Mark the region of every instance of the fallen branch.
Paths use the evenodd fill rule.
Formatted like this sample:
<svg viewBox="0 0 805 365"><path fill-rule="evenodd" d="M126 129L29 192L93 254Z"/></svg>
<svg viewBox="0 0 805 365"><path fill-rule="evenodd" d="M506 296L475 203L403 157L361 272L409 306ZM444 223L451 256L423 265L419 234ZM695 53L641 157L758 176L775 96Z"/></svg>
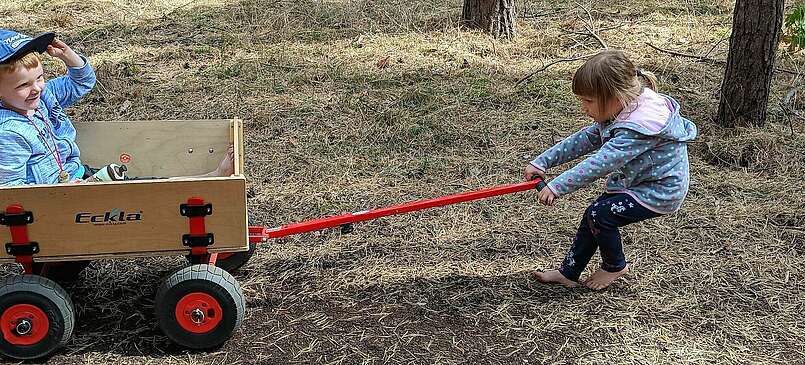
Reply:
<svg viewBox="0 0 805 365"><path fill-rule="evenodd" d="M544 65L543 67L533 72L516 82L515 87L518 87L525 82L535 75L547 69L551 66L559 63L566 62L570 62L588 58L596 54L597 53L592 53L594 54L590 54L556 60Z"/></svg>
<svg viewBox="0 0 805 365"><path fill-rule="evenodd" d="M636 21L638 22L624 23L620 23L610 26L598 28L597 29L599 33L601 32L618 29L623 27L627 25L633 25L642 23L646 23L646 21ZM590 32L583 32L572 30L563 29L562 32L579 35L591 36Z"/></svg>
<svg viewBox="0 0 805 365"><path fill-rule="evenodd" d="M598 34L597 34L592 16L590 11L587 7L580 3L578 3L578 6L585 10L589 20L589 22L586 22L585 28L589 34L591 36L595 38L601 46L601 47L608 50L608 46Z"/></svg>
<svg viewBox="0 0 805 365"><path fill-rule="evenodd" d="M722 37L720 40L713 44L711 48L705 53L704 57L709 57L711 53L715 50L715 48L719 45L725 40L729 39L729 37Z"/></svg>
<svg viewBox="0 0 805 365"><path fill-rule="evenodd" d="M658 51L680 57L692 58L698 61L708 62L723 65L727 62L724 60L715 59L703 56L695 55L667 49L663 49L648 42L645 44ZM795 71L779 68L774 68L775 71L789 74L794 75L799 75L800 73Z"/></svg>
<svg viewBox="0 0 805 365"><path fill-rule="evenodd" d="M667 49L663 49L648 42L645 44L658 51L676 56L696 59L698 61L702 61L714 63L719 64L726 64L726 61L722 60L715 59L703 56L695 55L681 52Z"/></svg>

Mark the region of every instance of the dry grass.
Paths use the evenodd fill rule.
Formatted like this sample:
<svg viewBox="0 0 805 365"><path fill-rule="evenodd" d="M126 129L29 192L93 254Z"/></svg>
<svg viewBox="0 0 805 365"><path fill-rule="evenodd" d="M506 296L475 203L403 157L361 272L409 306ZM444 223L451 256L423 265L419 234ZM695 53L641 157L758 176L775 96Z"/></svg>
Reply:
<svg viewBox="0 0 805 365"><path fill-rule="evenodd" d="M790 87L802 85L799 76L777 74L771 103L772 121L767 128L734 135L712 126L722 67L652 51L644 43L724 59L733 5L726 1L607 1L586 3L596 22L605 43L628 51L637 64L659 75L663 91L676 97L704 134L692 147L693 186L682 212L630 227L624 233L626 252L635 270L602 294L535 284L528 272L554 266L564 255L582 210L601 188L592 186L564 199L554 208L539 207L530 193L363 223L350 236L328 231L295 236L265 244L238 277L247 295L248 312L242 328L219 352L187 352L168 343L153 321L152 300L159 278L182 264L178 258L95 262L71 291L80 315L73 341L49 362L90 364L279 363L802 363L805 324L802 320L805 252L804 131L802 119L785 117L779 103ZM578 62L560 63L535 76L524 87L514 88L515 81L552 60L595 52L600 47L595 39L567 31L584 31L584 12L572 1L519 1L521 38L514 42L497 41L456 27L461 1L350 1L346 0L260 1L4 0L0 6L0 25L34 33L50 28L94 60L100 82L95 91L70 111L75 120L245 118L247 131L249 195L252 212L267 226L516 181L524 164L556 139L586 124L569 89L569 79ZM801 56L782 56L781 67L798 70L804 65ZM375 64L388 55L389 67L380 70Z"/></svg>

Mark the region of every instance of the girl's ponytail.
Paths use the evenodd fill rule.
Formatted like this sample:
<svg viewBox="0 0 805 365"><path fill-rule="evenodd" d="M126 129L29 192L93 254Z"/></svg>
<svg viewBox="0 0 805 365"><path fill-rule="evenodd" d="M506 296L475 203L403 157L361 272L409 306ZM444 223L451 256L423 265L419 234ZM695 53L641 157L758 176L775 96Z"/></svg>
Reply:
<svg viewBox="0 0 805 365"><path fill-rule="evenodd" d="M636 75L643 80L645 86L649 88L654 91L657 91L658 85L658 81L656 76L652 72L637 68L636 71Z"/></svg>

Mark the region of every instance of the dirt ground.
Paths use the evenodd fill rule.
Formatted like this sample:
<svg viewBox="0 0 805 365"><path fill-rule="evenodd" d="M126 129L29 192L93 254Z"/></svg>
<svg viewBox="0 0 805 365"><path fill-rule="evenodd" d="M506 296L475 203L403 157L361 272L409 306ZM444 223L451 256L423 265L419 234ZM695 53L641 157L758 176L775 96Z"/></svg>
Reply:
<svg viewBox="0 0 805 365"><path fill-rule="evenodd" d="M153 298L160 278L185 264L181 257L94 262L68 290L77 306L78 320L73 339L46 364L151 364L424 363L666 364L803 363L805 259L805 182L805 122L796 112L803 109L803 98L788 92L802 86L803 55L781 51L765 128L725 132L713 124L731 24L732 1L708 0L631 1L607 0L592 2L517 0L519 38L502 42L459 27L461 0L298 0L3 0L0 4L0 26L33 34L50 29L91 59L100 80L94 91L68 112L74 120L135 120L243 118L246 130L246 164L250 210L264 226L271 226L518 181L526 163L557 140L587 124L570 89L570 77L581 61L558 62L517 86L519 79L553 61L595 53L604 46L625 49L637 65L658 75L661 90L680 101L683 114L698 124L702 136L691 145L692 188L682 211L624 229L625 250L634 270L603 293L546 286L532 280L533 270L554 268L565 254L584 208L602 190L599 182L560 200L554 208L541 207L530 192L358 224L352 235L326 230L266 243L237 275L247 297L247 313L241 329L219 351L193 352L171 345L154 321ZM706 57L702 59L674 56L648 46ZM55 75L62 71L51 58L46 67Z"/></svg>

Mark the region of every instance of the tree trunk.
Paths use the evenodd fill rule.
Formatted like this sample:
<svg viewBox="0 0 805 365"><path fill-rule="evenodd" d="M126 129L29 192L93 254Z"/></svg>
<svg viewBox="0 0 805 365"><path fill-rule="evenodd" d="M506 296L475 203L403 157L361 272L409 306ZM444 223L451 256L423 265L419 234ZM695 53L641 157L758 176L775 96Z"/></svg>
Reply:
<svg viewBox="0 0 805 365"><path fill-rule="evenodd" d="M464 0L462 19L463 23L472 28L484 30L488 32L494 37L512 38L516 35L515 16L515 7L514 0Z"/></svg>
<svg viewBox="0 0 805 365"><path fill-rule="evenodd" d="M733 27L724 79L721 88L721 98L718 110L717 123L725 127L748 126L762 126L766 120L766 113L774 67L775 56L781 33L784 10L784 0L737 0L733 18Z"/></svg>

